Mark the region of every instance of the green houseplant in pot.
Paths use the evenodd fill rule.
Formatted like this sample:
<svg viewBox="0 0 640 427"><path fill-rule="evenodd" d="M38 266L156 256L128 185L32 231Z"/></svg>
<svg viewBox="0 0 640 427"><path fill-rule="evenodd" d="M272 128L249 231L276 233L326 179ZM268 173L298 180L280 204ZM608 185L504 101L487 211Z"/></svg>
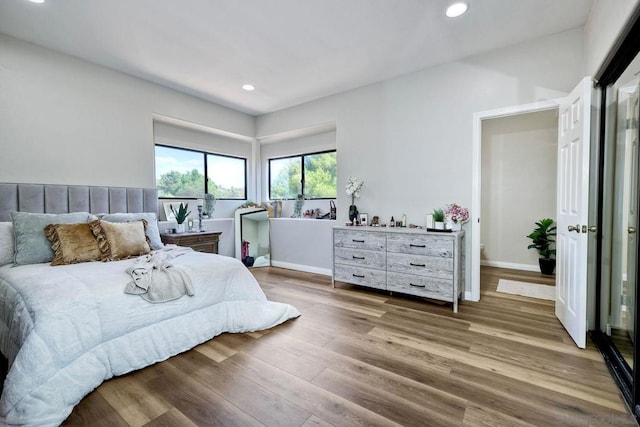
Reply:
<svg viewBox="0 0 640 427"><path fill-rule="evenodd" d="M545 218L535 223L536 226L533 230L527 237L532 240L532 244L528 245L528 249L537 249L539 256L539 264L541 273L549 275L553 274L556 266L556 259L554 258L556 250L550 247L555 243L556 229L553 218Z"/></svg>
<svg viewBox="0 0 640 427"><path fill-rule="evenodd" d="M174 215L178 226L178 232L184 232L185 230L184 221L187 219L191 212L188 209L188 203L184 204L181 203L176 211L171 203L170 207L171 211Z"/></svg>
<svg viewBox="0 0 640 427"><path fill-rule="evenodd" d="M442 230L444 230L444 223L445 217L444 210L439 208L437 208L433 210L433 217L435 229Z"/></svg>

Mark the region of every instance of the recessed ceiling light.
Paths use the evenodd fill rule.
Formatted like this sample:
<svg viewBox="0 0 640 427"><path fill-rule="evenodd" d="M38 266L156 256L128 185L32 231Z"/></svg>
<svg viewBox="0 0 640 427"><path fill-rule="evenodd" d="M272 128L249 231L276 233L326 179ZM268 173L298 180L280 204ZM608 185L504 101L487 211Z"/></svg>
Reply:
<svg viewBox="0 0 640 427"><path fill-rule="evenodd" d="M245 84L241 87L246 91L251 91L255 90L255 86L251 84Z"/></svg>
<svg viewBox="0 0 640 427"><path fill-rule="evenodd" d="M34 3L38 3L40 4L45 2L45 0L29 0L29 1Z"/></svg>
<svg viewBox="0 0 640 427"><path fill-rule="evenodd" d="M460 16L466 12L468 8L467 4L463 2L458 2L460 3L455 3L449 6L446 11L446 16L452 18Z"/></svg>

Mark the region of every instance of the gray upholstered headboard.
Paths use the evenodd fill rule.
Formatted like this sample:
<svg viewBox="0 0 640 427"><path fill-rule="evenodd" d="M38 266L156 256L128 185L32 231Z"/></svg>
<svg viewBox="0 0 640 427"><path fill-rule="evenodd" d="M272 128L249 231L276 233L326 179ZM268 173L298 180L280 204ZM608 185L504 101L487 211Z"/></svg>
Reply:
<svg viewBox="0 0 640 427"><path fill-rule="evenodd" d="M0 221L11 221L10 212L15 211L20 211L40 213L64 213L73 212L110 213L127 212L131 213L148 212L153 212L157 214L158 201L157 196L157 189L147 188L133 188L59 185L0 183Z"/></svg>

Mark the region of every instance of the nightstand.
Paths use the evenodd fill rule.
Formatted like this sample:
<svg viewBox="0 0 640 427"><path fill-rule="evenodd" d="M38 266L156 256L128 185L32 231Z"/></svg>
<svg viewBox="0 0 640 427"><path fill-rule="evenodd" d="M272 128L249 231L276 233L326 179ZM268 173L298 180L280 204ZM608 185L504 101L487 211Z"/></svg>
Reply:
<svg viewBox="0 0 640 427"><path fill-rule="evenodd" d="M191 232L167 234L161 234L161 239L164 244L175 244L181 246L190 247L196 251L217 254L218 250L219 236L223 233L219 232L214 232L207 231L203 232Z"/></svg>

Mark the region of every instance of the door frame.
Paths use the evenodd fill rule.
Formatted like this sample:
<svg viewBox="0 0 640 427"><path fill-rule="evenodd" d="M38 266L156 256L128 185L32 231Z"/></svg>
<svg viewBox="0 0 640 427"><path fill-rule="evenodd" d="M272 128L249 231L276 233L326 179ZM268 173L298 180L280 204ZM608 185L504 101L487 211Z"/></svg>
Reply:
<svg viewBox="0 0 640 427"><path fill-rule="evenodd" d="M564 98L558 98L544 101L501 108L473 113L472 166L472 192L471 215L470 221L471 229L471 261L470 265L471 271L471 289L465 291L465 300L476 301L480 301L480 245L481 227L480 220L481 198L481 179L482 167L481 163L482 145L482 122L488 120L555 109L559 109L560 104Z"/></svg>

